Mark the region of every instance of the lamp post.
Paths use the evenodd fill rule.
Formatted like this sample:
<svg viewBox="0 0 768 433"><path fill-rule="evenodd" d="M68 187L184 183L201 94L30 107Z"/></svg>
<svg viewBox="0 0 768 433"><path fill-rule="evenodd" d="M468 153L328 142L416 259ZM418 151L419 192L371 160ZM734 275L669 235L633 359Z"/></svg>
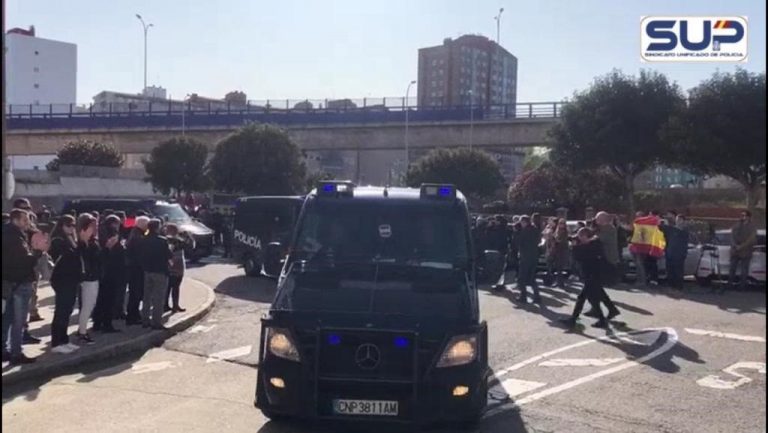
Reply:
<svg viewBox="0 0 768 433"><path fill-rule="evenodd" d="M186 125L185 124L185 114L187 107L187 101L190 96L190 94L186 94L182 101L182 112L181 110L182 116L182 136L185 136Z"/></svg>
<svg viewBox="0 0 768 433"><path fill-rule="evenodd" d="M5 201L13 197L15 188L15 181L13 173L10 166L10 161L7 156L6 151L6 83L5 76L6 64L5 60L6 44L5 19L6 15L5 10L5 0L2 0L2 43L3 47L2 86L2 138L1 142L2 150L2 199Z"/></svg>
<svg viewBox="0 0 768 433"><path fill-rule="evenodd" d="M499 11L498 15L493 18L496 20L497 28L497 37L496 39L497 45L500 45L500 26L501 16L504 10L504 8L500 8Z"/></svg>
<svg viewBox="0 0 768 433"><path fill-rule="evenodd" d="M143 89L147 89L147 37L149 28L154 26L152 23L146 24L141 15L136 13L136 16L140 21L142 25L144 33L144 85Z"/></svg>
<svg viewBox="0 0 768 433"><path fill-rule="evenodd" d="M473 137L474 115L474 93L472 89L471 88L468 92L470 97L470 130L469 145L469 149L472 150L473 148Z"/></svg>
<svg viewBox="0 0 768 433"><path fill-rule="evenodd" d="M408 101L410 89L412 85L417 82L413 79L408 85L406 90L405 97L405 107L404 105L405 113L405 173L407 174L410 165L409 152L409 137L408 133L409 123L409 113L410 109L408 106Z"/></svg>

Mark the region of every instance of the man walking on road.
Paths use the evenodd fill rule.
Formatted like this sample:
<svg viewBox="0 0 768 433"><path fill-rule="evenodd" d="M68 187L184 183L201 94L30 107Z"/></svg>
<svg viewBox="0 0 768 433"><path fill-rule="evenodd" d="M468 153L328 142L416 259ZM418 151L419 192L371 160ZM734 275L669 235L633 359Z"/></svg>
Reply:
<svg viewBox="0 0 768 433"><path fill-rule="evenodd" d="M740 220L732 229L730 255L729 285L735 286L736 275L737 269L741 274L741 278L739 286L740 289L745 289L748 281L750 263L752 258L754 246L757 240L757 231L755 226L752 222L752 215L750 211L743 211Z"/></svg>
<svg viewBox="0 0 768 433"><path fill-rule="evenodd" d="M518 286L520 293L518 300L522 303L527 303L527 286L531 286L533 291L533 302L539 304L541 300L538 286L536 280L536 273L539 257L539 246L541 239L541 232L536 226L532 225L531 218L527 216L523 216L520 220L521 228L517 237L517 245L519 253L519 267Z"/></svg>
<svg viewBox="0 0 768 433"><path fill-rule="evenodd" d="M166 237L160 236L161 223L160 219L151 219L148 225L148 233L140 245L142 268L144 272L144 288L141 313L142 313L142 327L156 329L165 329L162 323L167 290L169 285L169 271L173 256Z"/></svg>
<svg viewBox="0 0 768 433"><path fill-rule="evenodd" d="M34 289L33 285L37 278L36 265L48 248L48 236L41 232L37 232L28 238L30 222L29 212L21 209L13 209L10 214L10 223L3 226L2 235L2 283L4 295L8 294L6 309L2 318L2 348L3 360L8 359L12 365L33 363L36 359L25 356L22 351L22 338L27 319L29 304Z"/></svg>
<svg viewBox="0 0 768 433"><path fill-rule="evenodd" d="M584 286L578 297L571 317L560 321L570 328L574 327L587 299L595 307L594 311L599 321L592 325L598 328L608 328L608 320L604 317L599 305L603 298L604 292L601 279L601 274L604 267L603 246L600 240L594 236L589 228L582 228L578 231L573 250L573 257L581 264L582 275Z"/></svg>

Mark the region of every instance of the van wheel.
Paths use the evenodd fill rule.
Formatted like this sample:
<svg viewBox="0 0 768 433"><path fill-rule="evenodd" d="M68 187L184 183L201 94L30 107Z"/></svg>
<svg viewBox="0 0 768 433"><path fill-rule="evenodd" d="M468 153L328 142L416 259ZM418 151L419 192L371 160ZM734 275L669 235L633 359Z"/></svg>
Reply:
<svg viewBox="0 0 768 433"><path fill-rule="evenodd" d="M263 409L261 409L262 414L267 418L273 422L284 422L289 420L289 417L285 415L278 414L269 410Z"/></svg>
<svg viewBox="0 0 768 433"><path fill-rule="evenodd" d="M260 275L261 271L261 266L251 254L245 257L243 264L245 274L248 276L255 277Z"/></svg>
<svg viewBox="0 0 768 433"><path fill-rule="evenodd" d="M713 280L713 276L703 277L696 276L696 280L700 287L710 287L712 284Z"/></svg>

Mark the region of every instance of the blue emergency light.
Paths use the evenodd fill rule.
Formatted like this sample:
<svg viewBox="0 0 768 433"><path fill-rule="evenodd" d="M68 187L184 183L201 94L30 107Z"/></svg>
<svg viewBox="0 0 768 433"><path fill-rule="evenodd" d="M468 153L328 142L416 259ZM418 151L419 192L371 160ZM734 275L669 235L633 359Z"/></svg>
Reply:
<svg viewBox="0 0 768 433"><path fill-rule="evenodd" d="M457 194L456 186L448 184L422 184L420 190L420 194L421 198L440 199L455 199Z"/></svg>
<svg viewBox="0 0 768 433"><path fill-rule="evenodd" d="M352 196L355 186L355 184L350 181L342 181L331 180L327 181L321 181L318 183L317 190L318 196L331 196L335 197L344 195L348 196Z"/></svg>

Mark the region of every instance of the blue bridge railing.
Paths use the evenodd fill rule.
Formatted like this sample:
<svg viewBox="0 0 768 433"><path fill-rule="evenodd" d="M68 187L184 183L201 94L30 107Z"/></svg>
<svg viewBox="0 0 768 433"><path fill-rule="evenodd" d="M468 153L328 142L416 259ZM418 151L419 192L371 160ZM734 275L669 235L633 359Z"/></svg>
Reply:
<svg viewBox="0 0 768 433"><path fill-rule="evenodd" d="M196 104L168 101L167 103L157 102L135 108L132 104L81 105L63 104L21 106L17 105L9 106L6 112L7 125L10 130L150 128L202 128L235 126L250 122L267 123L289 126L294 125L369 124L405 122L406 114L410 122L470 121L479 122L521 119L553 119L560 115L562 102L529 103L483 106L396 107L378 106L343 106L331 108L312 108L308 107L276 108L269 105L235 104Z"/></svg>

